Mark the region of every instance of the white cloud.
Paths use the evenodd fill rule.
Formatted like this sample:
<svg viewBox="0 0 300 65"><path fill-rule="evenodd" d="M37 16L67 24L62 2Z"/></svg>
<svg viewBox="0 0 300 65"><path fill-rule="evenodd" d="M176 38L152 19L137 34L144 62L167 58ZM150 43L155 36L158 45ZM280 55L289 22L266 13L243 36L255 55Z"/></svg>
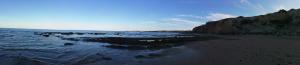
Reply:
<svg viewBox="0 0 300 65"><path fill-rule="evenodd" d="M271 11L272 10L269 10L263 5L259 3L254 3L248 0L241 0L238 2L240 2L238 6L239 7L243 9L249 10L250 11L254 11L258 14L265 14Z"/></svg>
<svg viewBox="0 0 300 65"><path fill-rule="evenodd" d="M169 18L162 21L164 21L165 22L179 24L194 24L198 22L194 21L181 18Z"/></svg>
<svg viewBox="0 0 300 65"><path fill-rule="evenodd" d="M157 21L152 21L148 23L143 24L146 25L147 25L148 28L152 29L169 30L191 30L193 27L198 26L204 24L209 21L214 21L223 19L227 18L236 17L235 15L220 13L211 13L206 16L192 15L186 14L182 15L178 15L174 17L167 18Z"/></svg>
<svg viewBox="0 0 300 65"><path fill-rule="evenodd" d="M273 11L277 11L281 9L289 10L290 9L296 9L300 8L300 0L275 0L278 1L270 5L274 6L273 7Z"/></svg>
<svg viewBox="0 0 300 65"><path fill-rule="evenodd" d="M211 13L206 16L190 15L177 15L178 17L163 19L162 22L164 23L168 23L170 25L174 25L189 26L195 26L203 24L209 21L215 21L227 18L230 18L237 17L237 16L229 14L221 13Z"/></svg>
<svg viewBox="0 0 300 65"><path fill-rule="evenodd" d="M300 8L300 0L264 0L255 2L252 0L239 0L239 4L236 6L242 8L242 9L255 12L256 14L253 15L259 15L268 13L275 12L281 9L289 10L290 9L296 9Z"/></svg>
<svg viewBox="0 0 300 65"><path fill-rule="evenodd" d="M206 17L193 15L189 15L181 14L183 15L178 15L178 17L185 17L198 19L204 19Z"/></svg>
<svg viewBox="0 0 300 65"><path fill-rule="evenodd" d="M215 21L227 18L237 17L237 16L229 14L219 13L211 13L207 16L204 17L208 20L206 21Z"/></svg>
<svg viewBox="0 0 300 65"><path fill-rule="evenodd" d="M199 19L199 16L191 15L177 15L177 16L166 18L164 18L160 20L154 21L150 21L143 24L141 25L146 25L149 30L154 30L152 29L157 30L191 30L192 28L201 24L203 24L203 21L200 21L203 19Z"/></svg>
<svg viewBox="0 0 300 65"><path fill-rule="evenodd" d="M146 23L146 22L143 24L145 29L146 26L147 30L191 30L192 29L194 25L195 25L197 24L186 23L177 21L177 22L169 20L162 20L158 21L151 21Z"/></svg>
<svg viewBox="0 0 300 65"><path fill-rule="evenodd" d="M184 18L190 19L194 19L202 21L215 21L227 18L229 18L238 17L235 15L228 14L222 13L210 13L206 16L202 16L194 15L178 15L179 17ZM170 19L176 21L177 20L178 21L182 21L182 19L175 18L171 19L173 18ZM192 21L185 20L185 22L190 22Z"/></svg>

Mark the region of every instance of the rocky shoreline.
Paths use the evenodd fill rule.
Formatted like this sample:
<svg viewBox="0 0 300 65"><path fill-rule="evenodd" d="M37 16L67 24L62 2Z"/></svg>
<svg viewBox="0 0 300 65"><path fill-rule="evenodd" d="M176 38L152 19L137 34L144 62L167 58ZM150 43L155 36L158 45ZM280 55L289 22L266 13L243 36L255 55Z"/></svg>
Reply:
<svg viewBox="0 0 300 65"><path fill-rule="evenodd" d="M151 50L168 48L178 46L184 45L182 44L185 42L199 41L206 40L217 39L217 37L207 35L203 35L190 33L181 33L176 35L168 36L155 36L149 37L145 36L137 37L129 37L123 36L119 34L113 34L117 36L113 36L95 37L83 36L87 34L98 35L104 35L107 33L89 33L71 32L35 32L35 35L38 35L46 37L55 37L59 38L63 40L74 41L93 42L107 43L111 44L104 47L119 49L139 50L151 49L149 50ZM65 46L74 45L71 43L65 43ZM78 36L80 37L72 37L72 35Z"/></svg>

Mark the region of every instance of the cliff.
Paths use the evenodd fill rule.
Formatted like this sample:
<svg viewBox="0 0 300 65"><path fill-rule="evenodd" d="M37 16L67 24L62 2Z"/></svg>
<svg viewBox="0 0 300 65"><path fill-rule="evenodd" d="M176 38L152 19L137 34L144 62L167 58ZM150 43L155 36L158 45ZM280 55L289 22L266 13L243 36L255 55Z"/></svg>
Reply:
<svg viewBox="0 0 300 65"><path fill-rule="evenodd" d="M281 10L277 12L264 15L257 16L251 17L246 17L240 16L236 18L229 18L217 21L212 21L208 22L205 24L194 28L192 32L203 33L222 34L284 34L291 35L300 34L300 9L292 9L288 11L284 10Z"/></svg>

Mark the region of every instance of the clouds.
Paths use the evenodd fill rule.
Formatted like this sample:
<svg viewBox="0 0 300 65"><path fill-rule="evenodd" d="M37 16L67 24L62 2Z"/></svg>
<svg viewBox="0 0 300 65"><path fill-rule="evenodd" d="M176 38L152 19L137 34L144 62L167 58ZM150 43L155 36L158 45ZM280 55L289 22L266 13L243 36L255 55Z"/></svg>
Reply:
<svg viewBox="0 0 300 65"><path fill-rule="evenodd" d="M183 18L170 18L163 20L165 22L177 24L184 24L188 25L193 24L197 24L198 22L199 21L185 19Z"/></svg>
<svg viewBox="0 0 300 65"><path fill-rule="evenodd" d="M244 10L248 10L246 11L257 13L255 14L253 15L258 15L274 12L279 10L282 9L288 10L293 8L295 9L300 8L300 0L238 0L238 4L239 3L237 6L242 9Z"/></svg>
<svg viewBox="0 0 300 65"><path fill-rule="evenodd" d="M208 21L215 21L227 18L230 18L237 17L237 16L229 14L221 13L209 13L209 14L205 16L195 15L178 15L177 17L169 18L162 20L162 21L175 24L182 24L191 25L196 25L194 24L199 25L206 23Z"/></svg>
<svg viewBox="0 0 300 65"><path fill-rule="evenodd" d="M270 10L268 10L265 6L260 3L254 2L249 1L251 0L240 0L239 3L238 7L242 8L243 9L256 12L258 14L264 14L270 12Z"/></svg>
<svg viewBox="0 0 300 65"><path fill-rule="evenodd" d="M286 9L287 10L292 9L296 9L300 8L300 0L276 0L276 2L272 4L273 6L273 10Z"/></svg>
<svg viewBox="0 0 300 65"><path fill-rule="evenodd" d="M215 21L227 18L229 18L238 17L236 15L221 13L209 13L209 14L205 16L201 16L197 15L199 16L195 15L178 15L181 17L187 17L196 19L200 19L202 21Z"/></svg>
<svg viewBox="0 0 300 65"><path fill-rule="evenodd" d="M211 13L207 16L204 17L209 21L215 21L227 18L230 18L237 17L237 16L229 14L219 13Z"/></svg>
<svg viewBox="0 0 300 65"><path fill-rule="evenodd" d="M203 17L201 16L193 15L189 15L184 14L180 15L176 15L179 17L188 17L192 18L203 19Z"/></svg>
<svg viewBox="0 0 300 65"><path fill-rule="evenodd" d="M160 19L162 20L152 21L150 22L143 25L147 25L149 29L153 29L166 30L190 30L194 27L204 24L209 21L215 21L227 18L237 17L235 15L222 13L207 13L209 14L202 16L204 15L199 15L185 14L177 15L172 17L166 18Z"/></svg>
<svg viewBox="0 0 300 65"><path fill-rule="evenodd" d="M148 25L152 25L152 28L162 30L191 30L192 28L201 24L202 24L204 23L200 20L202 19L198 19L188 16L183 16L185 17L181 16L173 16L175 17L164 18L160 20L152 22L153 23Z"/></svg>

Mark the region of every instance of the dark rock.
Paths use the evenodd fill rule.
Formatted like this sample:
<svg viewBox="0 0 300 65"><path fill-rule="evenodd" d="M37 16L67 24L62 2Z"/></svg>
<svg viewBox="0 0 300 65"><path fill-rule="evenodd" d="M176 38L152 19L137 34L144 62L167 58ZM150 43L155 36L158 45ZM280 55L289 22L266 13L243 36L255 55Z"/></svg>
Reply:
<svg viewBox="0 0 300 65"><path fill-rule="evenodd" d="M214 21L208 22L204 25L199 26L194 28L193 31L193 32L202 33L221 34L259 34L280 35L294 35L299 34L300 30L300 9L292 9L288 11L284 10L281 10L277 12L264 15L257 16L251 17L242 17L242 16L235 18L229 18L217 21Z"/></svg>
<svg viewBox="0 0 300 65"><path fill-rule="evenodd" d="M59 34L63 35L73 35L75 33L71 32L66 32L62 33Z"/></svg>
<svg viewBox="0 0 300 65"><path fill-rule="evenodd" d="M89 33L87 34L98 35L103 35L107 33Z"/></svg>
<svg viewBox="0 0 300 65"><path fill-rule="evenodd" d="M105 33L93 33L96 35L103 35L107 33Z"/></svg>
<svg viewBox="0 0 300 65"><path fill-rule="evenodd" d="M74 34L80 35L84 35L86 33L76 33Z"/></svg>
<svg viewBox="0 0 300 65"><path fill-rule="evenodd" d="M66 38L62 37L61 39L66 40L75 41L79 41L94 42L109 43L113 45L106 45L105 47L117 49L121 49L136 50L146 50L144 49L151 50L157 50L166 48L170 48L175 46L179 46L184 44L183 42L200 41L215 39L217 38L217 37L201 35L197 36L198 35L177 35L179 36L171 37L153 37L155 38L147 37L143 38L125 37L84 37Z"/></svg>
<svg viewBox="0 0 300 65"><path fill-rule="evenodd" d="M103 60L112 60L112 58L108 57L102 57Z"/></svg>
<svg viewBox="0 0 300 65"><path fill-rule="evenodd" d="M66 40L75 41L80 41L80 39L76 38L67 38L61 37L62 40Z"/></svg>
<svg viewBox="0 0 300 65"><path fill-rule="evenodd" d="M49 35L43 35L41 36L47 37L51 36Z"/></svg>
<svg viewBox="0 0 300 65"><path fill-rule="evenodd" d="M65 43L64 46L68 46L75 45L73 43Z"/></svg>
<svg viewBox="0 0 300 65"><path fill-rule="evenodd" d="M34 32L35 35L43 35L41 36L46 35L52 35L60 33L61 32Z"/></svg>

